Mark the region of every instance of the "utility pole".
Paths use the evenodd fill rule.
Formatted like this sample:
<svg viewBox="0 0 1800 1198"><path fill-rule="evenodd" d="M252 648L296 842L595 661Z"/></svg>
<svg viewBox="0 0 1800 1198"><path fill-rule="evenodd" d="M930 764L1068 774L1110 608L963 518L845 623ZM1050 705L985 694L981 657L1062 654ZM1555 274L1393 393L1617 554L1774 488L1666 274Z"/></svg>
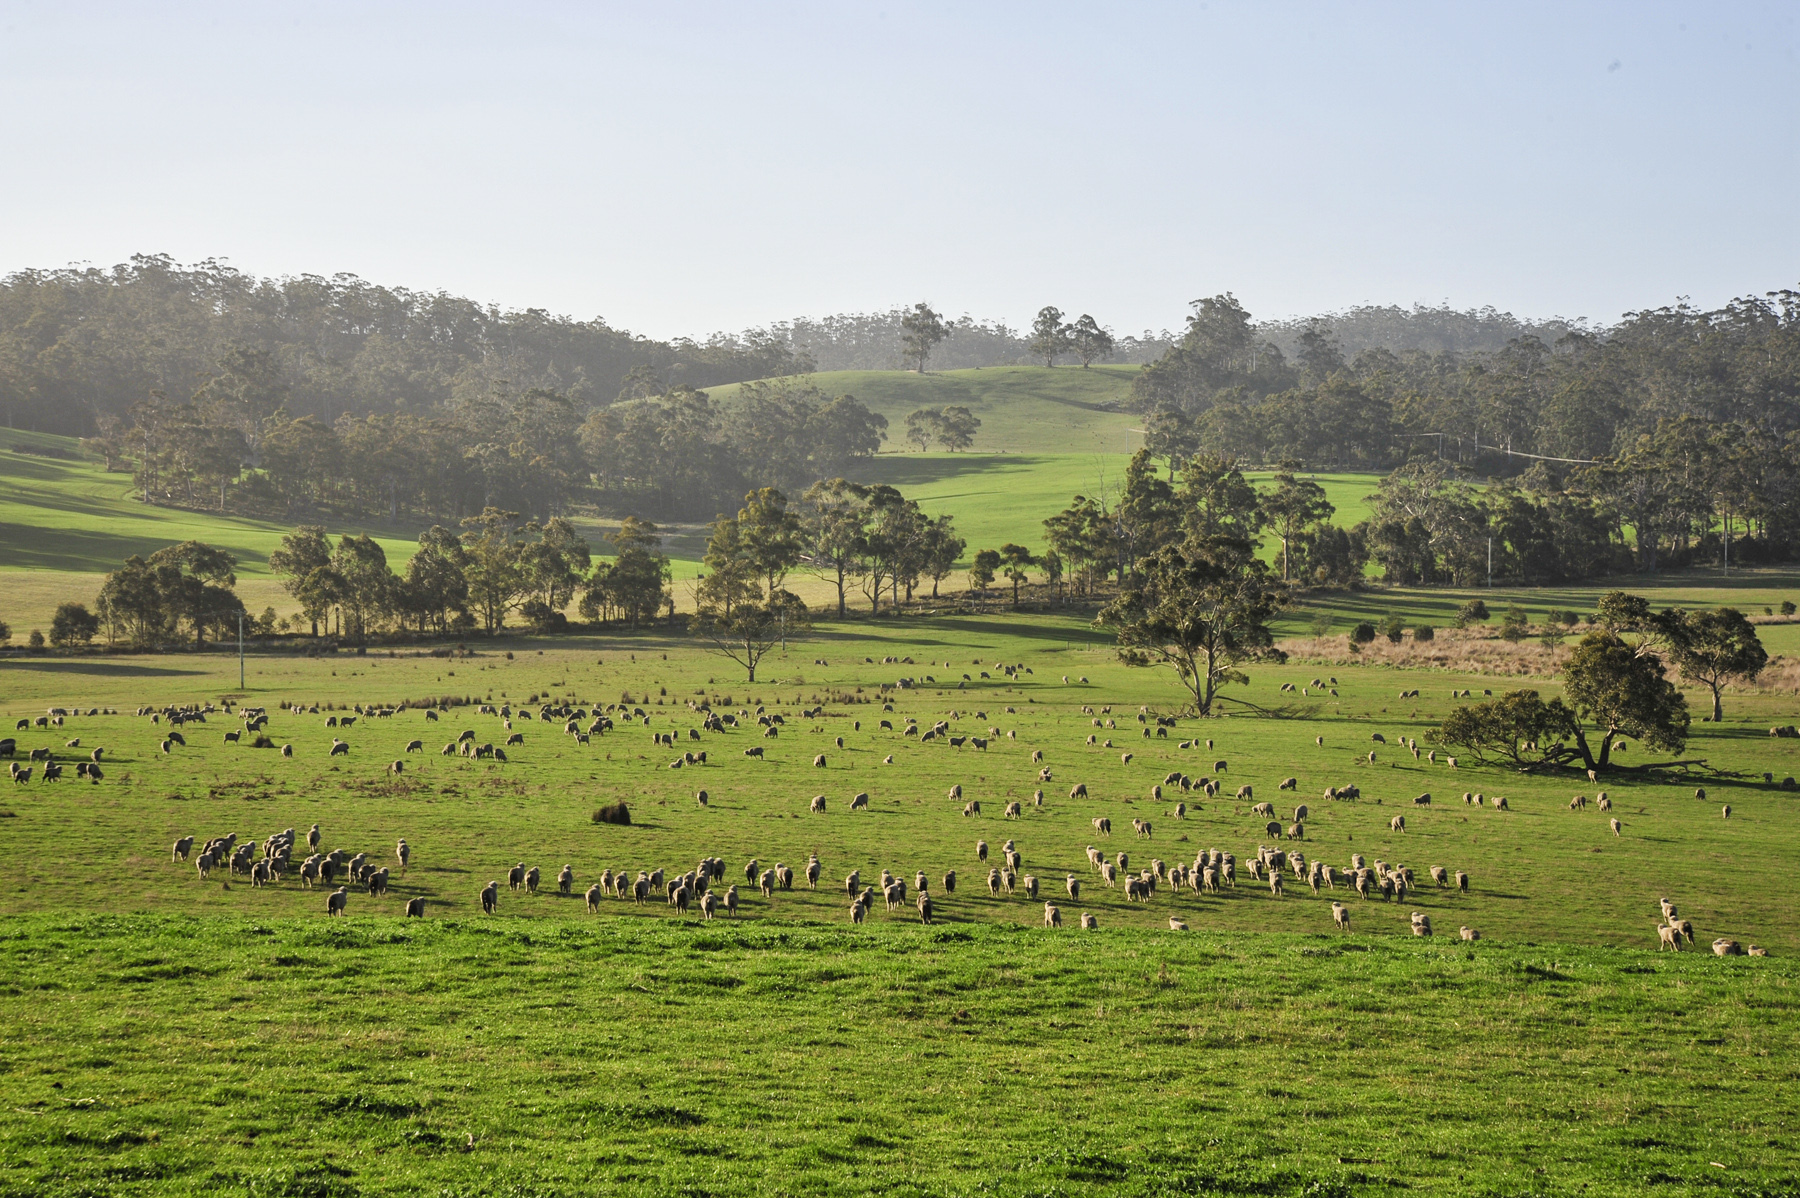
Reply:
<svg viewBox="0 0 1800 1198"><path fill-rule="evenodd" d="M244 691L245 687L244 662L243 616L241 610L238 614L238 643L240 662L240 692Z"/></svg>
<svg viewBox="0 0 1800 1198"><path fill-rule="evenodd" d="M1493 583L1492 571L1493 567L1493 538L1491 534L1487 537L1487 585L1490 590Z"/></svg>

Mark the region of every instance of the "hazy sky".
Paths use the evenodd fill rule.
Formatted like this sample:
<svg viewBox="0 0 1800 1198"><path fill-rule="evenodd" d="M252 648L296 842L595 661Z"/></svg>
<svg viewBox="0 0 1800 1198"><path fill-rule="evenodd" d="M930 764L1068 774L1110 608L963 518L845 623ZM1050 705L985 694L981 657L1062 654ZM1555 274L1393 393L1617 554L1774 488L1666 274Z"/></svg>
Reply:
<svg viewBox="0 0 1800 1198"><path fill-rule="evenodd" d="M1022 321L1049 302L1125 331L1178 326L1190 299L1231 289L1259 317L1304 314L1366 302L1439 302L1604 320L1686 295L1702 305L1800 283L1799 4L1780 4L1048 4L253 4L116 6L0 0L0 269L115 263L141 251L226 260L254 274L337 273L589 317L661 337L929 299L943 311Z"/></svg>

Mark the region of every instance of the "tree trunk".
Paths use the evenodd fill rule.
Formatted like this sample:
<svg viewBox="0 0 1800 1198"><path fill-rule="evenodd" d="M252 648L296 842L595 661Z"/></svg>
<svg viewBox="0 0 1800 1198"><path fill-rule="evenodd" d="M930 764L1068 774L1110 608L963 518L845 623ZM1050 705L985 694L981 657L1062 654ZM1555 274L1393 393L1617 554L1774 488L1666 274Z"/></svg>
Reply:
<svg viewBox="0 0 1800 1198"><path fill-rule="evenodd" d="M1722 708L1721 691L1719 685L1713 685L1711 689L1713 702L1712 721L1716 724L1722 722Z"/></svg>

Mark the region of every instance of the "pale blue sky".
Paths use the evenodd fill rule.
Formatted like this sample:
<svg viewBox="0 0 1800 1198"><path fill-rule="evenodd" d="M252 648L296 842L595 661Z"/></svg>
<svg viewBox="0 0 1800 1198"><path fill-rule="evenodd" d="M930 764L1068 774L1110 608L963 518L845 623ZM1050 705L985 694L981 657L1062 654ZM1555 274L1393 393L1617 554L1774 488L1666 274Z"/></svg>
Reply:
<svg viewBox="0 0 1800 1198"><path fill-rule="evenodd" d="M1799 4L1780 4L592 4L97 5L0 0L0 271L166 252L183 261L219 256L252 273L334 272L590 317L660 337L913 301L1023 323L1046 302L1128 331L1178 326L1189 299L1230 289L1258 316L1298 315L1365 302L1439 302L1606 320L1686 294L1702 305L1800 283Z"/></svg>

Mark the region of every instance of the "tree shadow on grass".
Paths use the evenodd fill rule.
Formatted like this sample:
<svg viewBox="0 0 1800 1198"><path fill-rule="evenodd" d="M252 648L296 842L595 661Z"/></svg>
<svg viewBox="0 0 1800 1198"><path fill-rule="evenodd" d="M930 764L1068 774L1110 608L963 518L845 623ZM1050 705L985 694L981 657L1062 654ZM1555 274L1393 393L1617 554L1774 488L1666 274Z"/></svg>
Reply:
<svg viewBox="0 0 1800 1198"><path fill-rule="evenodd" d="M0 661L0 676L9 671L27 671L74 676L86 676L110 678L135 677L181 677L206 675L211 671L160 666L103 662L77 658L64 660L35 659Z"/></svg>

